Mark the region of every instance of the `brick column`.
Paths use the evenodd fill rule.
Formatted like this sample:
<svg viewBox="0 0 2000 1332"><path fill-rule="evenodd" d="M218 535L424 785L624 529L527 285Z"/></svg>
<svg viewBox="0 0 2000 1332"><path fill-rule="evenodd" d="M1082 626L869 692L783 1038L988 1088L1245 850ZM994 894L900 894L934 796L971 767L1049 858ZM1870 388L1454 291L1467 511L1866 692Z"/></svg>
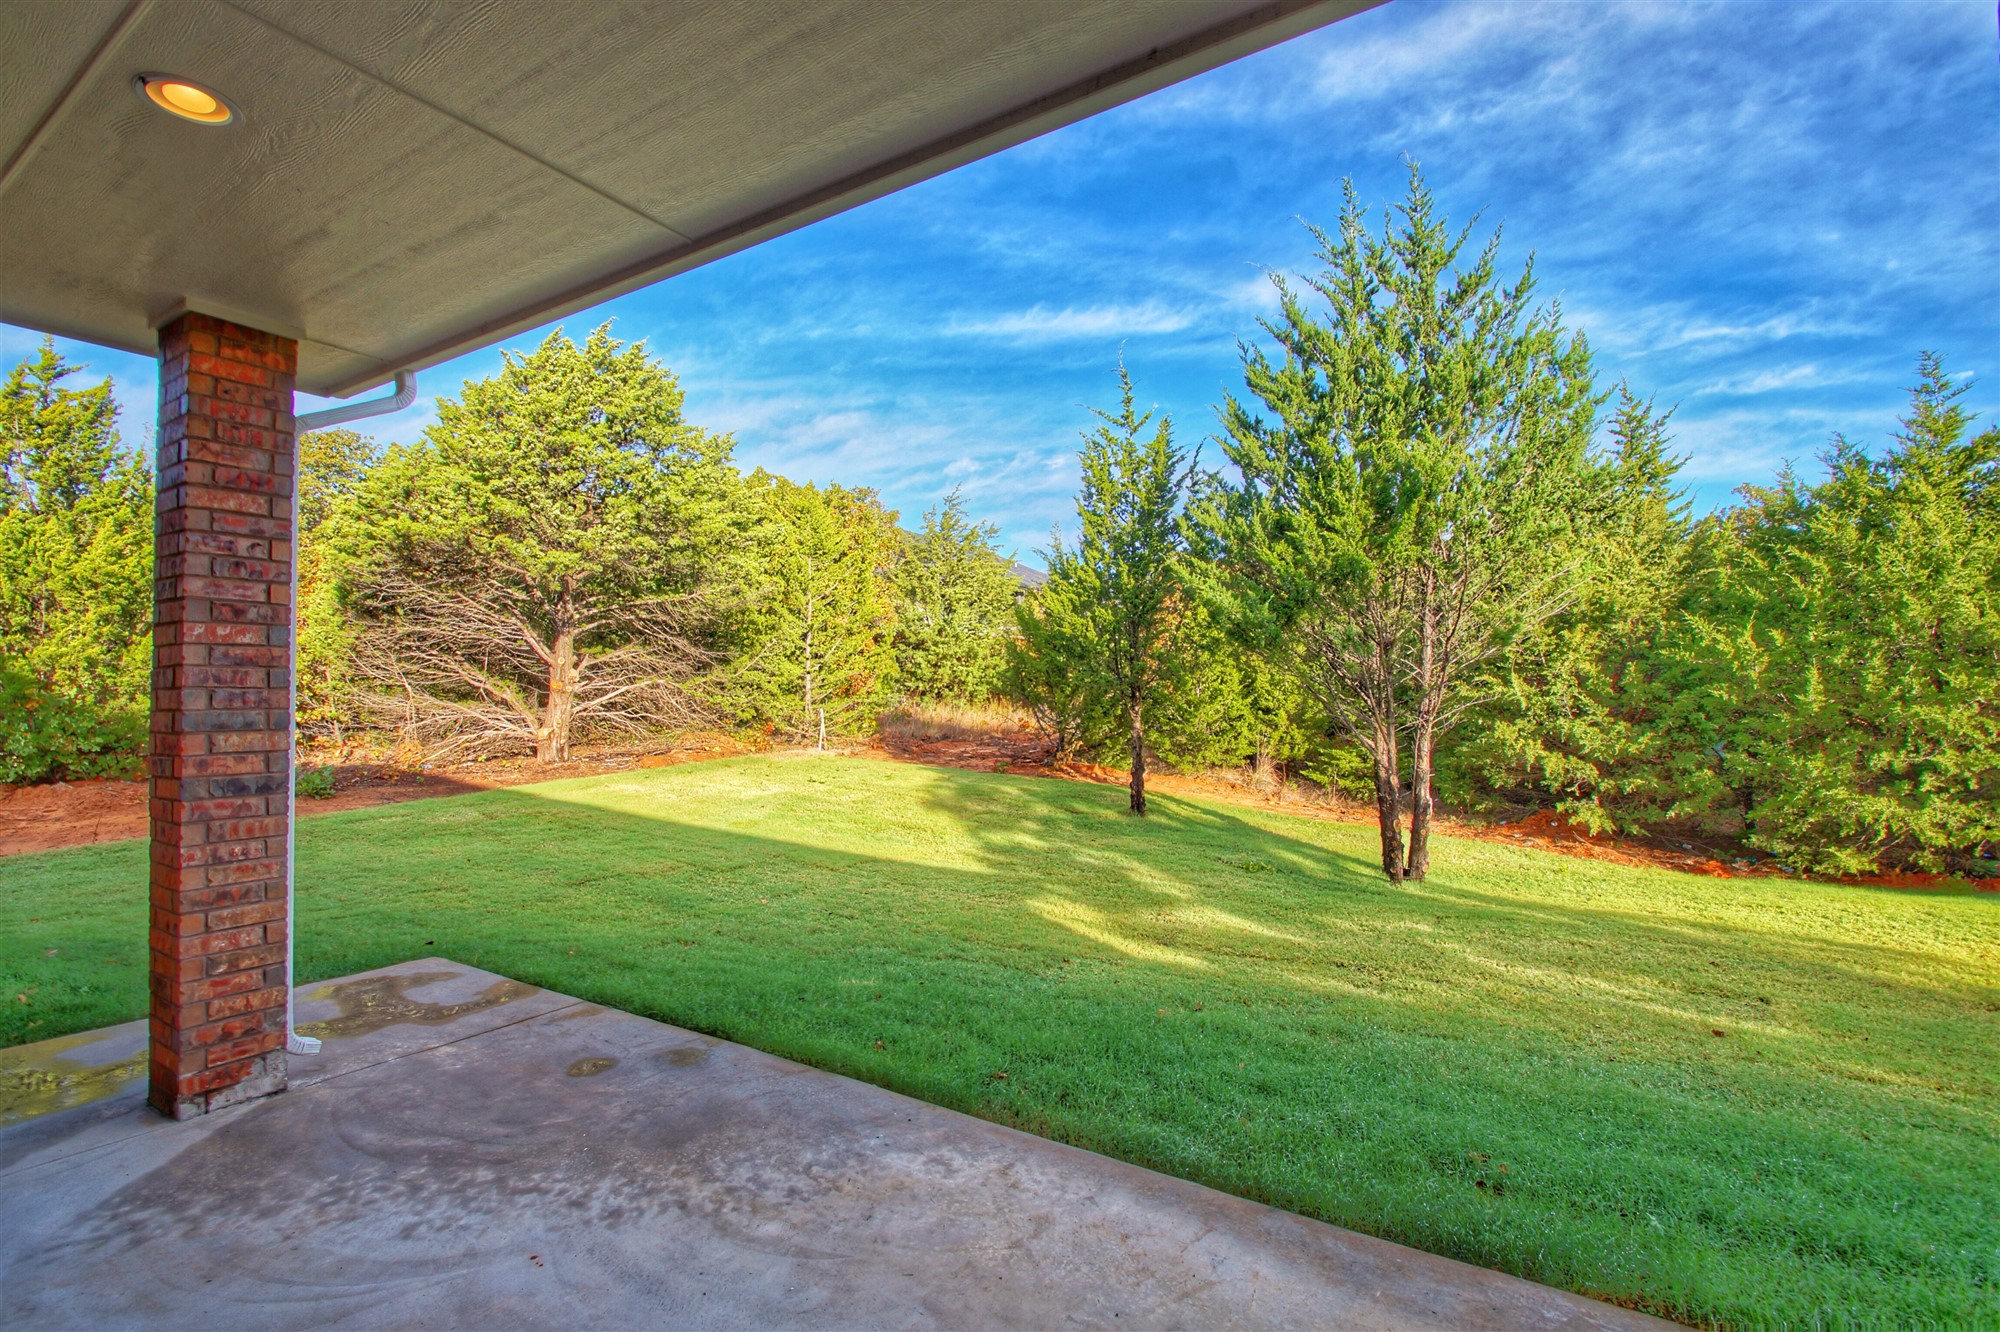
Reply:
<svg viewBox="0 0 2000 1332"><path fill-rule="evenodd" d="M151 872L151 1105L180 1120L284 1088L287 912L284 863L291 758L288 707L293 621L291 594L295 342L190 311L161 328L150 782Z"/></svg>

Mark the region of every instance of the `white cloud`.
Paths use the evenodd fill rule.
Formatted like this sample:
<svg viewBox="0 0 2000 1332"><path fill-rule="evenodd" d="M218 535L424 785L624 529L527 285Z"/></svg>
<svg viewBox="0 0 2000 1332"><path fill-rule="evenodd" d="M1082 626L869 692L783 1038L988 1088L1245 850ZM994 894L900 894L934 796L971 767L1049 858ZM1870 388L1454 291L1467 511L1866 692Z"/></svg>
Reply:
<svg viewBox="0 0 2000 1332"><path fill-rule="evenodd" d="M1195 323L1195 313L1151 302L1138 305L1100 305L1052 310L1040 304L1025 310L975 320L955 321L945 326L946 333L963 336L985 336L1027 341L1048 341L1095 337L1177 333Z"/></svg>
<svg viewBox="0 0 2000 1332"><path fill-rule="evenodd" d="M1865 381L1872 377L1851 372L1834 372L1816 364L1774 366L1721 379L1705 385L1696 391L1696 396L1750 396L1808 388L1820 388Z"/></svg>

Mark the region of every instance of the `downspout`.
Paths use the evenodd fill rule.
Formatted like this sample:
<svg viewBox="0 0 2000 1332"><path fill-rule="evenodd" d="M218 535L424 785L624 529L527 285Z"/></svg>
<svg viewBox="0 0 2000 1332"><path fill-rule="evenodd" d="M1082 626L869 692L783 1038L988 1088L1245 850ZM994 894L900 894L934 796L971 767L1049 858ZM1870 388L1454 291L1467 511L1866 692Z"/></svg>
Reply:
<svg viewBox="0 0 2000 1332"><path fill-rule="evenodd" d="M287 938L286 1050L289 1054L310 1055L320 1053L320 1039L298 1035L295 1026L295 937L296 933L294 873L296 801L299 559L301 551L298 528L300 469L295 447L292 490L293 545L290 576L292 616L292 638L288 679L288 775L284 867ZM310 432L374 416L396 412L411 406L417 397L414 371L397 371L394 377L395 391L391 396L336 407L295 417L294 441Z"/></svg>

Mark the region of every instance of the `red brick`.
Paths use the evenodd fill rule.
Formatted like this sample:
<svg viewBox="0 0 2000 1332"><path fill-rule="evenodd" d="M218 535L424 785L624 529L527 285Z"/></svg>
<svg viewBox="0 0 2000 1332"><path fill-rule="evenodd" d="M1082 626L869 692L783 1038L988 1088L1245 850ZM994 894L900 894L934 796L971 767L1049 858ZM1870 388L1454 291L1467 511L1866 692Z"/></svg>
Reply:
<svg viewBox="0 0 2000 1332"><path fill-rule="evenodd" d="M226 1015L191 1028L188 1033L195 1044L210 1047L211 1056L216 1048L226 1048L244 1038L264 1034L271 1026L265 1011L259 1010L235 1015Z"/></svg>
<svg viewBox="0 0 2000 1332"><path fill-rule="evenodd" d="M264 978L251 970L228 975L179 983L154 988L156 995L162 995L175 1005L208 1004L222 999L256 992L264 986ZM284 998L281 991L278 999Z"/></svg>
<svg viewBox="0 0 2000 1332"><path fill-rule="evenodd" d="M216 1070L227 1064L252 1058L257 1055L279 1049L284 1043L284 1034L279 1031L270 1031L212 1045L206 1047L206 1059L209 1070Z"/></svg>
<svg viewBox="0 0 2000 1332"><path fill-rule="evenodd" d="M202 735L173 733L163 734L156 732L153 741L153 749L156 754L177 755L197 755L206 753L208 748L208 738Z"/></svg>
<svg viewBox="0 0 2000 1332"><path fill-rule="evenodd" d="M286 915L286 903L282 900L270 900L248 905L229 907L208 912L205 918L205 928L212 930L223 930L262 924L275 920L280 920Z"/></svg>
<svg viewBox="0 0 2000 1332"><path fill-rule="evenodd" d="M286 447L286 432L232 421L210 421L208 433L203 436L199 452L212 462L233 461L240 465L266 471L280 471L276 464ZM235 451L227 455L218 452L209 456L209 449L227 449ZM196 443L191 439L189 449L190 457L197 453ZM288 468L281 473L289 475Z"/></svg>
<svg viewBox="0 0 2000 1332"><path fill-rule="evenodd" d="M251 513L216 511L208 516L208 526L211 530L288 540L292 537L289 517L261 516Z"/></svg>
<svg viewBox="0 0 2000 1332"><path fill-rule="evenodd" d="M261 688L216 689L209 692L210 706L220 709L284 708L288 702L287 691Z"/></svg>
<svg viewBox="0 0 2000 1332"><path fill-rule="evenodd" d="M192 395L188 397L189 415L200 412L220 420L263 429L276 429L276 412L269 407L231 401L219 395Z"/></svg>
<svg viewBox="0 0 2000 1332"><path fill-rule="evenodd" d="M239 379L217 377L210 395L191 395L196 403L204 400L228 402L266 410L273 414L271 424L274 429L280 427L276 416L283 412L283 390L270 385L259 384Z"/></svg>
<svg viewBox="0 0 2000 1332"><path fill-rule="evenodd" d="M274 379L280 379L289 388L295 372L291 361L278 349L266 346L252 347L237 339L228 339L221 348L221 355L238 364L246 363L275 372Z"/></svg>
<svg viewBox="0 0 2000 1332"><path fill-rule="evenodd" d="M271 595L263 602L215 602L210 605L210 615L216 622L233 624L283 626L289 622L290 614L288 590L285 584L277 584L273 591L284 595Z"/></svg>
<svg viewBox="0 0 2000 1332"><path fill-rule="evenodd" d="M280 378L278 374L248 359L223 359L215 353L204 353L192 350L186 361L186 372L190 375L209 375L220 381L268 386Z"/></svg>
<svg viewBox="0 0 2000 1332"><path fill-rule="evenodd" d="M219 645L260 647L269 645L269 629L263 626L250 624L225 624L209 622L189 624L182 630L185 641ZM219 659L211 652L211 661Z"/></svg>
<svg viewBox="0 0 2000 1332"><path fill-rule="evenodd" d="M193 938L197 953L206 956L235 953L267 943L262 926L244 926L239 928L209 931Z"/></svg>
<svg viewBox="0 0 2000 1332"><path fill-rule="evenodd" d="M182 893L182 909L192 911L208 911L216 908L263 901L268 895L264 884L259 882L211 885Z"/></svg>
<svg viewBox="0 0 2000 1332"><path fill-rule="evenodd" d="M183 712L177 721L182 730L240 734L262 732L269 729L269 716L261 710L239 709L229 710L207 708ZM211 748L220 749L218 744Z"/></svg>
<svg viewBox="0 0 2000 1332"><path fill-rule="evenodd" d="M222 578L189 574L181 578L181 589L183 597L256 602L268 599L270 580Z"/></svg>
<svg viewBox="0 0 2000 1332"><path fill-rule="evenodd" d="M266 729L231 732L216 732L209 735L211 752L224 753L262 752L275 750L283 751L289 742L284 729Z"/></svg>
<svg viewBox="0 0 2000 1332"><path fill-rule="evenodd" d="M267 881L282 881L284 868L281 860L266 859L235 864L211 866L207 872L207 884L218 885Z"/></svg>
<svg viewBox="0 0 2000 1332"><path fill-rule="evenodd" d="M213 1020L237 1014L284 1007L285 999L284 989L273 986L255 972L241 972L234 974L250 980L252 987L243 992L228 995L210 1000L206 1005L206 1017Z"/></svg>
<svg viewBox="0 0 2000 1332"><path fill-rule="evenodd" d="M184 507L207 509L214 513L234 513L255 516L272 516L270 496L263 494L251 494L218 485L202 486L190 484L182 488L185 496Z"/></svg>
<svg viewBox="0 0 2000 1332"><path fill-rule="evenodd" d="M212 664L225 665L250 665L279 668L285 668L289 661L289 652L286 647L241 643L212 647L209 651L209 660Z"/></svg>
<svg viewBox="0 0 2000 1332"><path fill-rule="evenodd" d="M213 955L200 959L203 975L216 976L270 966L283 962L287 949L281 944Z"/></svg>
<svg viewBox="0 0 2000 1332"><path fill-rule="evenodd" d="M154 863L149 868L149 888L155 888L173 893L181 893L206 887L208 870L206 866L179 866Z"/></svg>
<svg viewBox="0 0 2000 1332"><path fill-rule="evenodd" d="M206 917L201 914L176 914L169 910L155 908L151 912L152 929L167 937L183 939L206 932L210 927Z"/></svg>
<svg viewBox="0 0 2000 1332"><path fill-rule="evenodd" d="M211 1062L209 1067L198 1073L177 1079L176 1090L183 1098L192 1099L235 1085L258 1071L257 1065L246 1057L224 1065L216 1065L213 1061L215 1053L212 1049L206 1052Z"/></svg>
<svg viewBox="0 0 2000 1332"><path fill-rule="evenodd" d="M234 819L215 822L208 825L213 836L226 839L245 839L283 837L286 821L282 816L250 819Z"/></svg>
<svg viewBox="0 0 2000 1332"><path fill-rule="evenodd" d="M196 755L178 759L183 775L207 775L238 774L264 771L264 761L258 754L244 754Z"/></svg>

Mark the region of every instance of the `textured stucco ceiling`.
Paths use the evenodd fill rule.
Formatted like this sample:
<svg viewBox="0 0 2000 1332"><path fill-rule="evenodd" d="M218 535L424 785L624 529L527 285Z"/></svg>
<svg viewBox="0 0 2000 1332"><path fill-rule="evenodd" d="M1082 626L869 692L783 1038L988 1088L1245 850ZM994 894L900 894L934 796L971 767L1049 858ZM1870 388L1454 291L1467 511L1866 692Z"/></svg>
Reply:
<svg viewBox="0 0 2000 1332"><path fill-rule="evenodd" d="M155 321L183 304L301 338L300 388L347 394L742 248L1378 2L1360 0L767 0L757 3L640 3L635 0L5 0L0 5L0 320L150 353ZM241 111L240 123L217 129L175 121L133 93L135 75L172 72L216 88Z"/></svg>

